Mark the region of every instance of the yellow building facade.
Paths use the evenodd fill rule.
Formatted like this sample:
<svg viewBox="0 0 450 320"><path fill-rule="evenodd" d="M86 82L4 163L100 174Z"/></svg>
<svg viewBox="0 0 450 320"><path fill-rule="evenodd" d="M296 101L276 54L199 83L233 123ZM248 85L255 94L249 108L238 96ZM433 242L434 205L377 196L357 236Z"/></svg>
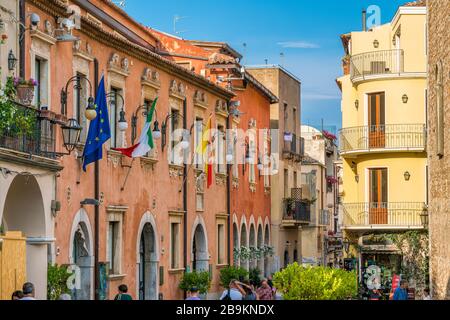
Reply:
<svg viewBox="0 0 450 320"><path fill-rule="evenodd" d="M363 269L372 263L386 268L388 277L401 272L401 253L397 247L388 241L377 239L376 234L396 233L414 230L424 231L423 216L427 201L427 164L426 141L427 103L426 7L420 6L407 6L399 7L391 22L365 31L352 32L341 36L346 55L343 59L344 75L336 80L342 92L342 128L340 132L340 153L343 159L342 226L344 236L351 245L347 257L354 257L362 277Z"/></svg>

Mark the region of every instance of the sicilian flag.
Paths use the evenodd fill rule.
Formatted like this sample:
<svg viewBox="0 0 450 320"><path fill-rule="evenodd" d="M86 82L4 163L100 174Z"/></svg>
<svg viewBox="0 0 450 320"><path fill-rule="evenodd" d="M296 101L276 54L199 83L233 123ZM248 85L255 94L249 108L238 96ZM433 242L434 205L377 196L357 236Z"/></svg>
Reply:
<svg viewBox="0 0 450 320"><path fill-rule="evenodd" d="M213 182L213 158L210 154L213 140L212 133L212 115L211 115L206 126L203 131L201 144L198 146L197 151L198 154L201 154L205 162L205 173L207 177L207 188L210 188ZM206 156L206 161L205 159Z"/></svg>
<svg viewBox="0 0 450 320"><path fill-rule="evenodd" d="M137 158L145 156L148 152L154 149L154 143L153 136L151 128L151 124L152 124L158 98L156 98L153 102L152 106L147 114L147 119L140 137L138 143L131 147L127 148L114 148L113 150L121 152L124 155L130 158Z"/></svg>

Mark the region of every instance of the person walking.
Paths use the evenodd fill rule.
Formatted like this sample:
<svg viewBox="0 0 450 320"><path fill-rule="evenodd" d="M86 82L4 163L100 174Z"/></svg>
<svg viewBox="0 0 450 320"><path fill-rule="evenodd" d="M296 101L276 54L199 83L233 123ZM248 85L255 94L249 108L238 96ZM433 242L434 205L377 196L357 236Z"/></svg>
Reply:
<svg viewBox="0 0 450 320"><path fill-rule="evenodd" d="M250 283L250 281L245 281L244 283L240 283L242 286L245 292L245 294L243 298L243 300L250 301L254 301L259 300L258 295L257 295L254 287L253 284Z"/></svg>
<svg viewBox="0 0 450 320"><path fill-rule="evenodd" d="M424 296L423 300L432 300L430 293L430 289L429 288L425 288L424 291Z"/></svg>
<svg viewBox="0 0 450 320"><path fill-rule="evenodd" d="M35 297L35 288L33 284L34 283L28 282L24 284L22 290L23 294L23 298L19 299L22 300L36 300Z"/></svg>
<svg viewBox="0 0 450 320"><path fill-rule="evenodd" d="M188 291L188 297L185 299L188 301L197 301L202 299L199 296L199 291L195 286Z"/></svg>
<svg viewBox="0 0 450 320"><path fill-rule="evenodd" d="M393 300L408 300L408 283L405 279L400 282L400 286L396 289L394 293Z"/></svg>
<svg viewBox="0 0 450 320"><path fill-rule="evenodd" d="M244 290L240 285L239 281L238 281L234 279L232 280L231 280L229 285L229 289L224 290L220 298L220 300L243 300L243 298L246 294Z"/></svg>
<svg viewBox="0 0 450 320"><path fill-rule="evenodd" d="M128 301L133 300L131 296L131 295L128 294L128 287L124 284L123 284L118 287L118 289L119 293L115 296L114 300L119 300Z"/></svg>
<svg viewBox="0 0 450 320"><path fill-rule="evenodd" d="M260 300L273 300L273 291L271 287L269 286L268 281L269 280L266 279L262 280L261 285L257 290L256 292Z"/></svg>
<svg viewBox="0 0 450 320"><path fill-rule="evenodd" d="M21 300L24 296L23 292L20 290L16 291L12 294L11 300Z"/></svg>

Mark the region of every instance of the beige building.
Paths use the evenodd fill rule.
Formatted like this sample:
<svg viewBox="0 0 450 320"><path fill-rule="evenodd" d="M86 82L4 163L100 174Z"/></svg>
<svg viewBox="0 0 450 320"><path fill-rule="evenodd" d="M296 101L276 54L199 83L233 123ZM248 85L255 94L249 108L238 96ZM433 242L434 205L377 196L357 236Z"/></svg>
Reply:
<svg viewBox="0 0 450 320"><path fill-rule="evenodd" d="M430 238L431 245L430 260L430 267L432 295L434 299L450 299L450 197L449 193L450 163L449 159L450 153L450 145L448 141L450 137L450 59L450 18L450 2L443 0L428 0L428 68L429 72L428 93L428 143L429 181L430 185L429 190Z"/></svg>
<svg viewBox="0 0 450 320"><path fill-rule="evenodd" d="M301 81L295 76L281 66L265 65L261 66L248 67L247 71L251 74L279 98L279 103L272 104L270 114L272 137L272 153L277 161L273 168L275 174L271 180L271 205L272 241L275 253L274 260L274 271L295 261L302 263L302 226L309 224L310 220L310 206L302 201L301 190L301 171L302 145L300 124L301 120Z"/></svg>

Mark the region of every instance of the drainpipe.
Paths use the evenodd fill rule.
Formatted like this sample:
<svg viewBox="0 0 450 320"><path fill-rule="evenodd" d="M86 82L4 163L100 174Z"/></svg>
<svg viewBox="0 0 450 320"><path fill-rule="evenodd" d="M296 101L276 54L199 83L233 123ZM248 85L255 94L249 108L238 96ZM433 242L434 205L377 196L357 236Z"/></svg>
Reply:
<svg viewBox="0 0 450 320"><path fill-rule="evenodd" d="M19 5L19 18L21 23L19 26L19 51L20 49L19 60L20 65L19 68L19 74L21 78L25 78L25 26L24 28L26 21L25 4L25 0L20 0Z"/></svg>
<svg viewBox="0 0 450 320"><path fill-rule="evenodd" d="M227 260L228 266L231 266L231 257L232 253L231 246L231 175L230 173L231 165L227 163L227 170L228 174L227 181L227 193L226 197L227 213L227 240L228 238L227 245ZM227 125L226 123L227 130L231 129L230 118L230 114L227 118ZM228 111L230 107L230 102L229 101L227 102L228 106Z"/></svg>
<svg viewBox="0 0 450 320"><path fill-rule="evenodd" d="M185 271L187 270L188 259L187 258L188 249L187 240L187 229L188 231L187 225L188 221L187 217L188 213L187 190L188 183L187 182L188 178L188 174L187 165L185 164L183 168L183 175L184 179L183 186L183 208L184 212L183 221L183 249L184 253L183 260ZM187 125L187 102L186 97L183 102L183 127L186 131ZM184 291L184 298L185 300L188 294Z"/></svg>

